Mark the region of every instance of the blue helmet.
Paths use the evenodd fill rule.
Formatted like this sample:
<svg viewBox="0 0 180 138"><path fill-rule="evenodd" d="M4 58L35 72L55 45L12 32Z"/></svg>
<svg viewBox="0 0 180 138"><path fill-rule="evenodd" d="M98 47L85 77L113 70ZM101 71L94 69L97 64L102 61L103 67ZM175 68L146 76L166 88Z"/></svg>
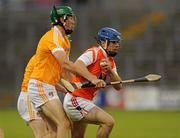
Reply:
<svg viewBox="0 0 180 138"><path fill-rule="evenodd" d="M103 28L98 31L98 39L97 37L98 41L99 42L103 40L104 42L105 40L110 41L120 41L121 39L121 33L120 33L116 30L112 28L106 27Z"/></svg>

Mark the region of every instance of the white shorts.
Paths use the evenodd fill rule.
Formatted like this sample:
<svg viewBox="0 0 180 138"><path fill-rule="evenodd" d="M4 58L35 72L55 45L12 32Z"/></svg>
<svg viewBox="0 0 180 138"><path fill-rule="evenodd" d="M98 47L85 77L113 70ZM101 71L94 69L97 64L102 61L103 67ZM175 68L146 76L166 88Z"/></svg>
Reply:
<svg viewBox="0 0 180 138"><path fill-rule="evenodd" d="M59 99L58 95L57 94L57 90L56 92L55 86L33 79L31 79L29 80L28 89L29 95L32 101L32 102L35 106L35 108L38 108L47 102L51 100L58 99Z"/></svg>
<svg viewBox="0 0 180 138"><path fill-rule="evenodd" d="M17 107L19 113L22 118L27 122L28 122L35 119L42 119L40 115L37 110L32 103L30 98L28 94L28 92L21 92L18 98Z"/></svg>
<svg viewBox="0 0 180 138"><path fill-rule="evenodd" d="M69 93L67 93L64 98L63 106L66 113L72 120L73 121L78 121L82 119L82 118L86 116L91 109L96 106L92 101L79 97L74 96Z"/></svg>

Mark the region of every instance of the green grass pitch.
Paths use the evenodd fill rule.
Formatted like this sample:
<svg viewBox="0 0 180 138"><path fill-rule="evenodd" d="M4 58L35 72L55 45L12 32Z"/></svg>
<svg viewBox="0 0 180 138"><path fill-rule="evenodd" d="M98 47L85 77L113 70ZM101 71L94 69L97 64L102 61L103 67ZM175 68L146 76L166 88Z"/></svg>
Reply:
<svg viewBox="0 0 180 138"><path fill-rule="evenodd" d="M110 138L180 138L180 111L127 111L116 109L106 109L106 111L110 113L114 118L116 122L116 123L110 136ZM3 129L5 134L5 138L33 138L33 135L31 130L24 122L20 117L15 109L10 109L8 110L0 110L0 128L2 128ZM89 125L86 133L85 138L95 138L97 127L98 126L93 125Z"/></svg>

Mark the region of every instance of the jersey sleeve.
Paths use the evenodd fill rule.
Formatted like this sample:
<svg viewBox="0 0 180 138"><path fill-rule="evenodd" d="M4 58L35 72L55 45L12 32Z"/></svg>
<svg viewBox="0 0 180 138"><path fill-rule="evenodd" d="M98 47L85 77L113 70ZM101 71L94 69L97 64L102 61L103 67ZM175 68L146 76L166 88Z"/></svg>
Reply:
<svg viewBox="0 0 180 138"><path fill-rule="evenodd" d="M88 66L95 62L96 58L96 54L94 50L87 50L85 53L80 56L77 60L81 60L86 66Z"/></svg>
<svg viewBox="0 0 180 138"><path fill-rule="evenodd" d="M64 51L63 44L63 37L59 35L57 31L55 30L53 30L52 35L52 42L54 42L50 45L48 45L49 50L52 52L53 55L56 51Z"/></svg>

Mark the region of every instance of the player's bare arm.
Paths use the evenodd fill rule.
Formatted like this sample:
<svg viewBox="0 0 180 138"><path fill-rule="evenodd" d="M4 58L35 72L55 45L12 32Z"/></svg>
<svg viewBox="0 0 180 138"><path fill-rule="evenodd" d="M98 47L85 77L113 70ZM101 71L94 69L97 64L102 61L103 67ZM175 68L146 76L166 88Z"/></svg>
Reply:
<svg viewBox="0 0 180 138"><path fill-rule="evenodd" d="M111 70L109 70L109 74L111 82L112 81L122 81L121 77L116 73L115 74L115 70L114 72L111 68ZM116 90L120 90L122 88L122 84L116 84L118 85L113 85L113 86Z"/></svg>
<svg viewBox="0 0 180 138"><path fill-rule="evenodd" d="M89 72L86 67L86 66L81 63L81 64L76 63L75 65L73 62L69 61L65 52L66 51L57 51L54 53L53 54L62 66L62 68L66 69L71 72L75 74L77 73L78 74L82 76L93 83L94 85L95 83L96 87L105 87L106 83L103 80L97 79L97 77Z"/></svg>
<svg viewBox="0 0 180 138"><path fill-rule="evenodd" d="M63 69L61 76L64 78L66 78L67 81L71 81L72 79L72 78L76 75L71 72L67 70Z"/></svg>
<svg viewBox="0 0 180 138"><path fill-rule="evenodd" d="M89 72L86 66L81 60L77 60L75 63L75 65L82 69L82 70L90 76L95 76L93 74ZM107 86L106 85L104 81L99 79L95 79L92 81L90 81L94 84L96 84L96 87L99 88ZM97 78L96 75L95 78Z"/></svg>
<svg viewBox="0 0 180 138"><path fill-rule="evenodd" d="M58 84L55 85L56 90L59 92L66 94L68 92L62 85L58 83Z"/></svg>
<svg viewBox="0 0 180 138"><path fill-rule="evenodd" d="M111 82L116 81L122 81L121 77L116 73L118 72L116 72L112 69L108 60L109 59L106 59L100 62L102 63L100 64L101 68L107 70L108 72L109 78L110 76L110 81L113 81ZM113 85L113 86L116 90L120 90L122 88L122 84L116 84L118 85Z"/></svg>

